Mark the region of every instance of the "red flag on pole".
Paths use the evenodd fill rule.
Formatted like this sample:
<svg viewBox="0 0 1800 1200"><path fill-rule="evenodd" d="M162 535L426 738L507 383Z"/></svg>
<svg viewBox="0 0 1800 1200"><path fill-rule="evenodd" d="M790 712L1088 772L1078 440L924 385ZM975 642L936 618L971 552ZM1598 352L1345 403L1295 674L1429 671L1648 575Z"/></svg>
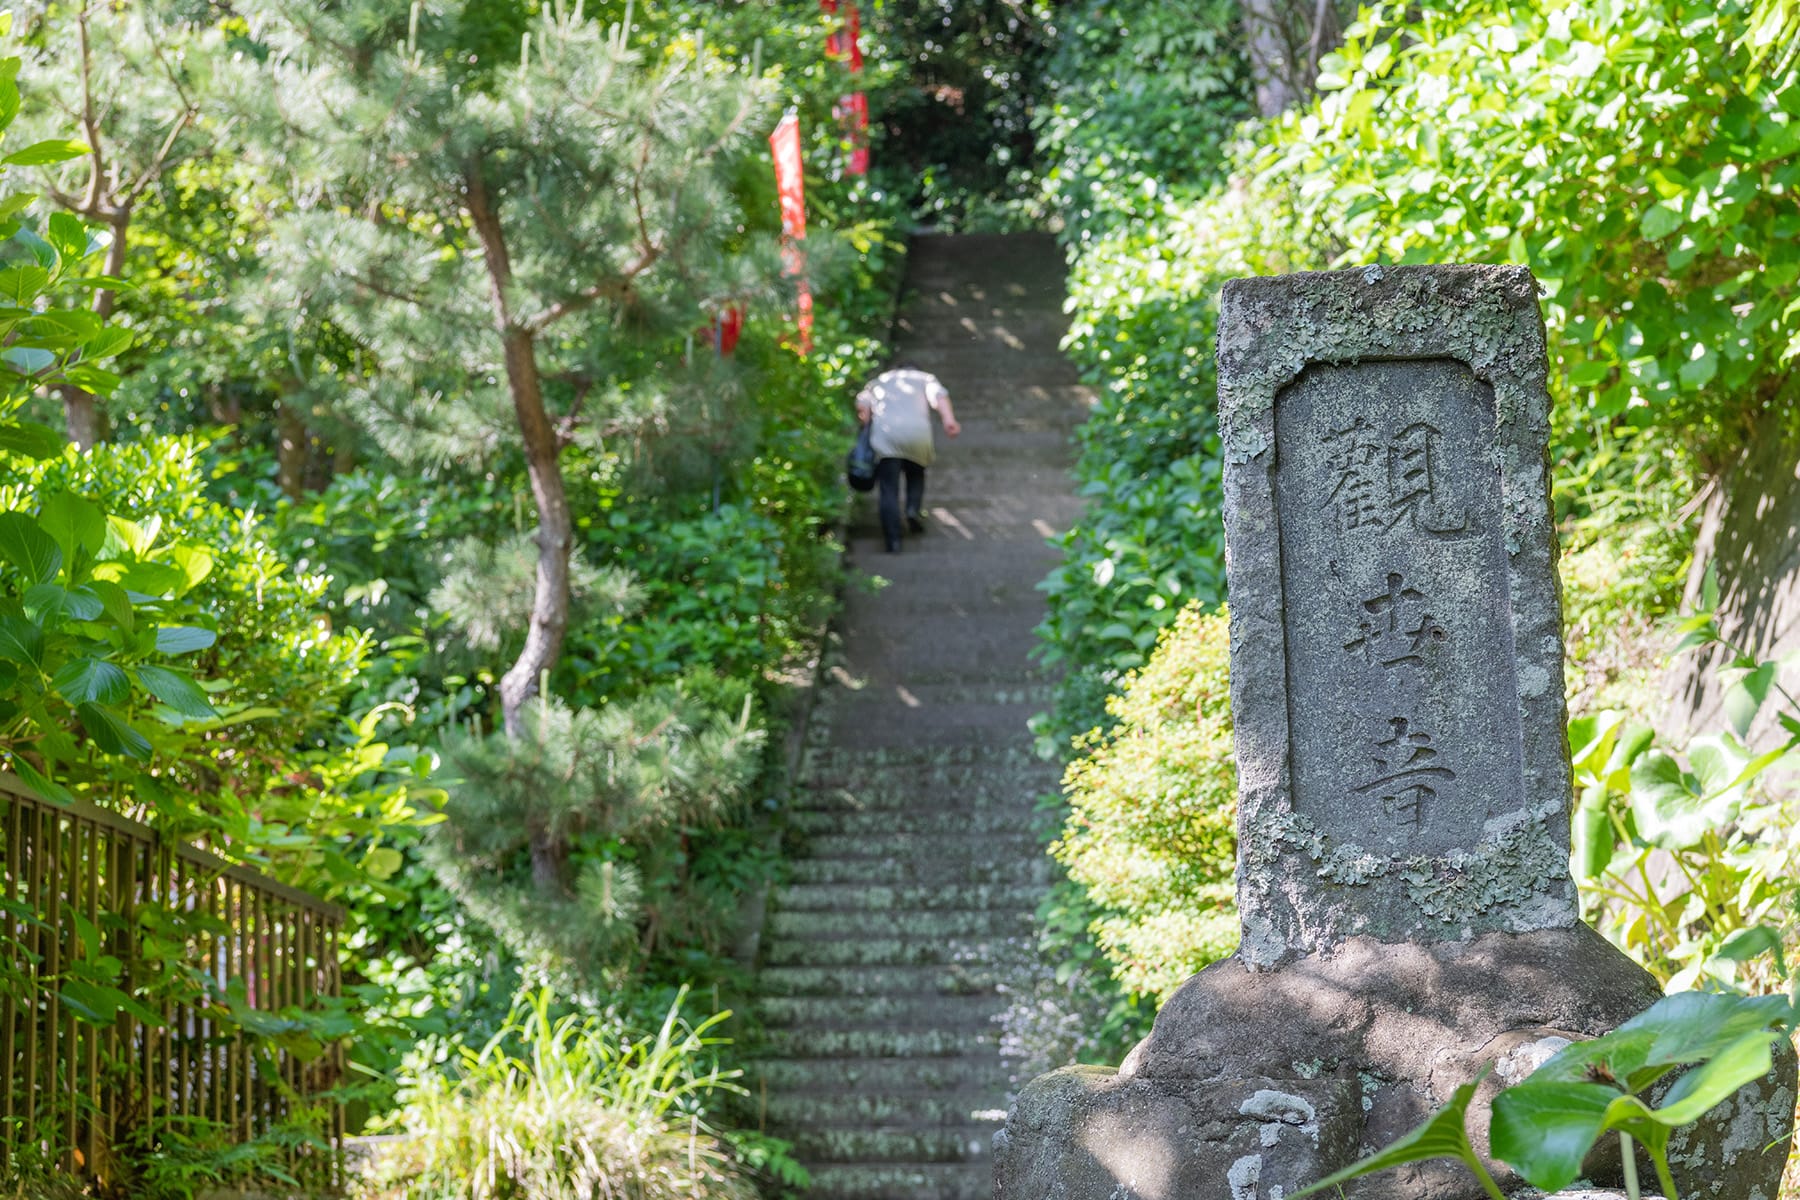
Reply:
<svg viewBox="0 0 1800 1200"><path fill-rule="evenodd" d="M782 221L784 274L798 280L798 351L803 356L811 350L812 298L804 277L804 257L800 245L806 234L803 171L798 115L789 112L770 136Z"/></svg>

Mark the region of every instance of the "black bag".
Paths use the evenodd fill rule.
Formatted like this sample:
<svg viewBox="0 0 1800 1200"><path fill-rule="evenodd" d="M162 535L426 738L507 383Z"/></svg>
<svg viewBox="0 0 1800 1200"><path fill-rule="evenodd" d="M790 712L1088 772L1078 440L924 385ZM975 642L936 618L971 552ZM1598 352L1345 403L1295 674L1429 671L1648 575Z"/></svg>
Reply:
<svg viewBox="0 0 1800 1200"><path fill-rule="evenodd" d="M877 456L872 446L871 429L872 423L862 425L855 443L846 460L846 480L851 488L860 492L867 492L875 488Z"/></svg>

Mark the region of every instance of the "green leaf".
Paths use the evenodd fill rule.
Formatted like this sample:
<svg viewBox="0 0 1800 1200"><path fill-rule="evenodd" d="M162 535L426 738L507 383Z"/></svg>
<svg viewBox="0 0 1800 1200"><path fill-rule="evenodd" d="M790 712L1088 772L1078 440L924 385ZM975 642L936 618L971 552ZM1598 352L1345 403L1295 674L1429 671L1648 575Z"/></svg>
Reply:
<svg viewBox="0 0 1800 1200"><path fill-rule="evenodd" d="M1672 233L1683 224L1684 219L1680 206L1667 201L1660 201L1647 209L1640 220L1640 230L1645 239L1652 241L1658 241Z"/></svg>
<svg viewBox="0 0 1800 1200"><path fill-rule="evenodd" d="M20 420L0 421L0 451L35 460L57 457L69 444L67 437L58 431L37 423Z"/></svg>
<svg viewBox="0 0 1800 1200"><path fill-rule="evenodd" d="M83 143L67 139L47 139L35 143L0 160L5 165L30 166L49 165L81 156L89 152L89 147Z"/></svg>
<svg viewBox="0 0 1800 1200"><path fill-rule="evenodd" d="M1600 797L1599 804L1590 805L1585 799L1575 813L1572 830L1572 858L1576 877L1585 880L1597 879L1604 873L1612 858L1616 847L1614 828L1605 801L1606 793L1604 788L1591 788Z"/></svg>
<svg viewBox="0 0 1800 1200"><path fill-rule="evenodd" d="M78 259L86 256L90 251L90 235L86 226L70 213L58 211L51 214L46 222L46 237L64 259Z"/></svg>
<svg viewBox="0 0 1800 1200"><path fill-rule="evenodd" d="M1492 1152L1535 1186L1550 1193L1561 1190L1580 1176L1583 1160L1605 1128L1607 1109L1621 1093L1600 1083L1540 1081L1534 1077L1501 1092L1494 1100L1490 1135Z"/></svg>
<svg viewBox="0 0 1800 1200"><path fill-rule="evenodd" d="M1735 962L1745 962L1764 954L1773 954L1780 975L1785 976L1784 948L1780 930L1770 926L1756 926L1742 930L1727 940L1717 952L1717 956Z"/></svg>
<svg viewBox="0 0 1800 1200"><path fill-rule="evenodd" d="M1779 996L1745 997L1707 992L1684 992L1665 997L1610 1035L1650 1033L1655 1035L1645 1059L1645 1066L1682 1065L1706 1060L1748 1034L1756 1033L1786 1019L1790 1011L1787 1001ZM1633 1091L1642 1090L1638 1084L1627 1082Z"/></svg>
<svg viewBox="0 0 1800 1200"><path fill-rule="evenodd" d="M53 689L72 705L98 704L115 705L124 703L130 696L130 680L123 669L105 660L84 656L68 661L52 678Z"/></svg>
<svg viewBox="0 0 1800 1200"><path fill-rule="evenodd" d="M1727 686L1722 697L1724 712L1732 728L1740 738L1746 736L1755 717L1773 686L1777 664L1771 661L1762 663L1752 670L1745 672Z"/></svg>
<svg viewBox="0 0 1800 1200"><path fill-rule="evenodd" d="M70 492L60 491L47 494L40 503L38 518L40 525L61 546L66 560L73 560L77 548L87 551L90 556L99 554L105 543L106 529L105 515L98 505Z"/></svg>
<svg viewBox="0 0 1800 1200"><path fill-rule="evenodd" d="M1736 818L1735 800L1729 812L1710 802L1724 793L1733 792L1735 783L1751 760L1750 752L1738 739L1728 734L1708 734L1693 738L1687 752L1694 776L1709 799L1709 809L1713 811L1715 824L1720 826Z"/></svg>
<svg viewBox="0 0 1800 1200"><path fill-rule="evenodd" d="M198 585L211 573L214 563L211 553L201 546L183 543L173 546L168 554L184 577L183 593Z"/></svg>
<svg viewBox="0 0 1800 1200"><path fill-rule="evenodd" d="M23 617L8 614L0 616L0 658L23 666L42 667L43 631L38 625Z"/></svg>
<svg viewBox="0 0 1800 1200"><path fill-rule="evenodd" d="M43 799L57 805L68 806L74 803L75 797L68 789L50 779L38 771L21 757L15 755L12 760L12 768L22 781Z"/></svg>
<svg viewBox="0 0 1800 1200"><path fill-rule="evenodd" d="M78 706L77 713L87 734L103 752L123 755L146 762L152 754L149 742L120 716L98 705L90 703Z"/></svg>
<svg viewBox="0 0 1800 1200"><path fill-rule="evenodd" d="M404 860L402 854L392 847L377 847L370 850L363 860L362 866L365 872L376 880L385 881L393 877L402 867Z"/></svg>
<svg viewBox="0 0 1800 1200"><path fill-rule="evenodd" d="M0 513L0 558L20 569L30 583L48 582L56 577L63 563L63 554L55 539L45 532L31 517L19 512Z"/></svg>
<svg viewBox="0 0 1800 1200"><path fill-rule="evenodd" d="M89 362L117 355L132 345L135 337L130 330L111 325L100 331L84 345L82 353L83 361Z"/></svg>
<svg viewBox="0 0 1800 1200"><path fill-rule="evenodd" d="M1780 1035L1774 1031L1762 1030L1742 1037L1683 1075L1668 1092L1661 1107L1650 1111L1647 1115L1659 1123L1672 1128L1692 1123L1747 1084L1764 1077L1773 1070L1771 1047Z"/></svg>
<svg viewBox="0 0 1800 1200"><path fill-rule="evenodd" d="M11 240L23 247L40 266L49 269L55 269L59 264L59 258L53 246L29 228L19 228Z"/></svg>
<svg viewBox="0 0 1800 1200"><path fill-rule="evenodd" d="M0 269L0 300L19 308L30 308L36 300L48 287L52 275L47 268L34 264L18 264Z"/></svg>
<svg viewBox="0 0 1800 1200"><path fill-rule="evenodd" d="M161 1018L127 993L116 988L81 980L67 980L58 990L64 1004L85 1021L99 1025L111 1025L121 1011L128 1013L144 1024L154 1026L161 1024Z"/></svg>
<svg viewBox="0 0 1800 1200"><path fill-rule="evenodd" d="M1295 1200L1376 1172L1431 1159L1449 1158L1464 1162L1480 1175L1485 1175L1468 1139L1464 1123L1467 1109L1480 1082L1479 1079L1457 1088L1449 1104L1431 1117L1421 1126L1392 1143L1381 1151L1290 1195L1289 1200Z"/></svg>
<svg viewBox="0 0 1800 1200"><path fill-rule="evenodd" d="M138 680L145 690L184 717L196 719L212 719L219 715L210 703L206 695L193 680L168 669L151 665L137 667Z"/></svg>
<svg viewBox="0 0 1800 1200"><path fill-rule="evenodd" d="M129 596L121 586L109 580L95 579L88 586L101 600L106 614L119 629L128 634L135 628L135 612Z"/></svg>
<svg viewBox="0 0 1800 1200"><path fill-rule="evenodd" d="M1710 827L1700 808L1701 796L1679 764L1665 752L1653 749L1635 764L1631 772L1631 804L1639 835L1652 844L1667 849L1684 849L1698 844Z"/></svg>
<svg viewBox="0 0 1800 1200"><path fill-rule="evenodd" d="M155 640L155 648L163 654L178 655L206 649L216 642L216 634L204 628L185 626L164 626L157 629Z"/></svg>
<svg viewBox="0 0 1800 1200"><path fill-rule="evenodd" d="M13 367L21 374L27 376L35 376L54 367L57 361L56 355L47 349L29 346L14 346L0 352L0 359Z"/></svg>
<svg viewBox="0 0 1800 1200"><path fill-rule="evenodd" d="M48 617L65 617L78 621L94 621L103 614L104 608L98 596L87 588L67 589L55 583L35 584L25 592L24 602L28 610L39 614L39 620L48 625Z"/></svg>

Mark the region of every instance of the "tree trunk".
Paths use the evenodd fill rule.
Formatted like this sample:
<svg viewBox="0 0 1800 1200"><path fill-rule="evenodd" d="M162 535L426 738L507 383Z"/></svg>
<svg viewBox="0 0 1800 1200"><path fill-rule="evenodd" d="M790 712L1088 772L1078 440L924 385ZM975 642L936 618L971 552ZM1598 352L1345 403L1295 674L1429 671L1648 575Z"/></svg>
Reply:
<svg viewBox="0 0 1800 1200"><path fill-rule="evenodd" d="M64 384L58 388L63 405L68 434L79 450L88 450L106 436L103 417L95 396L71 384ZM125 263L131 208L127 206L106 215L105 220L110 227L113 238L105 256L103 270L107 276L117 277L122 273ZM116 294L111 288L101 288L94 293L90 309L104 321L114 310Z"/></svg>
<svg viewBox="0 0 1800 1200"><path fill-rule="evenodd" d="M292 391L286 391L277 405L276 421L278 438L277 449L278 483L284 494L291 499L297 499L303 494L306 484L305 475L309 449L309 435L303 418L296 405L291 402Z"/></svg>
<svg viewBox="0 0 1800 1200"><path fill-rule="evenodd" d="M1244 0L1243 13L1245 47L1254 80L1258 110L1264 118L1277 116L1309 95L1318 75L1320 59L1341 41L1341 27L1334 0Z"/></svg>
<svg viewBox="0 0 1800 1200"><path fill-rule="evenodd" d="M1800 633L1800 471L1800 433L1785 426L1785 414L1778 409L1762 416L1739 461L1718 476L1705 506L1682 607L1691 612L1703 604L1703 578L1709 564L1715 567L1719 589L1718 626L1724 637L1760 660L1787 659L1777 670L1776 682L1790 694L1800 696ZM1718 647L1677 656L1667 671L1663 685L1667 706L1659 723L1670 736L1680 739L1727 728L1720 671L1731 658ZM1746 739L1758 753L1784 743L1787 734L1777 723L1777 713L1787 711L1783 695L1771 693Z"/></svg>
<svg viewBox="0 0 1800 1200"><path fill-rule="evenodd" d="M548 897L566 897L569 891L567 877L567 843L552 836L546 829L531 829L529 836L529 847L534 887L542 895Z"/></svg>
<svg viewBox="0 0 1800 1200"><path fill-rule="evenodd" d="M528 473L538 517L535 593L525 646L500 683L504 729L511 738L521 735L525 705L538 691L541 676L555 666L566 631L570 602L570 559L573 542L572 521L560 468L560 442L544 407L533 334L513 319L507 294L512 279L503 228L480 168L476 162L464 174L471 219L483 249L496 327L502 340L508 384L524 446ZM539 856L534 844L534 876Z"/></svg>
<svg viewBox="0 0 1800 1200"><path fill-rule="evenodd" d="M1282 0L1244 0L1243 15L1246 54L1252 69L1258 112L1265 117L1277 116L1294 102L1296 95L1290 83L1291 62L1285 27Z"/></svg>

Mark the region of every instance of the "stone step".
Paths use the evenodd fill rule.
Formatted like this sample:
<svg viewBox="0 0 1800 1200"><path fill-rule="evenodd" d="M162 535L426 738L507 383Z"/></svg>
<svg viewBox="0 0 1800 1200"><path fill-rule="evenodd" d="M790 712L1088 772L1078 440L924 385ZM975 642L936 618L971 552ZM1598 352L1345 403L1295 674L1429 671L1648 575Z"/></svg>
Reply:
<svg viewBox="0 0 1800 1200"><path fill-rule="evenodd" d="M887 764L874 759L860 763L853 759L810 771L803 807L834 810L867 811L895 808L972 806L976 804L1016 804L1026 812L1040 796L1059 791L1060 776L1055 765L1029 760L1005 766L955 764L933 765ZM808 754L881 754L885 748L851 750L826 744L809 746Z"/></svg>
<svg viewBox="0 0 1800 1200"><path fill-rule="evenodd" d="M937 442L938 453L932 468L986 460L1015 463L1031 462L1051 466L1073 461L1073 444L1068 429L1018 430L983 424L980 415L971 413L971 419L975 424L965 426L957 438L940 437ZM928 474L927 483L929 488L932 477Z"/></svg>
<svg viewBox="0 0 1800 1200"><path fill-rule="evenodd" d="M851 966L929 965L946 966L958 963L980 963L987 955L1004 954L1016 959L1020 953L1018 946L1007 948L1000 945L1006 939L904 937L813 939L781 936L764 938L763 961L770 965ZM907 867L918 868L920 864L908 862Z"/></svg>
<svg viewBox="0 0 1800 1200"><path fill-rule="evenodd" d="M893 965L840 964L836 965L776 964L765 966L758 975L759 986L767 996L825 995L846 996L933 994L949 995L992 994L1008 971L1003 963L972 963Z"/></svg>
<svg viewBox="0 0 1800 1200"><path fill-rule="evenodd" d="M815 722L829 723L837 717L831 706L849 700L860 701L890 698L911 708L932 707L949 704L987 703L1012 706L1050 703L1055 690L1046 682L1015 683L1007 681L969 680L922 684L910 689L860 687L847 671L831 672L828 679L837 685L830 690L831 705L825 705L815 717Z"/></svg>
<svg viewBox="0 0 1800 1200"><path fill-rule="evenodd" d="M1058 551L1040 539L953 538L929 531L921 536L903 537L903 554L883 553L878 523L872 519L870 524L854 526L847 549L852 567L862 576L875 576L887 581L880 590L903 588L910 579L929 577L949 571L978 574L976 588L997 581L1032 587L1061 559ZM946 640L947 634L940 629L914 627L909 631L912 636ZM894 636L891 629L854 627L859 638L878 633ZM1015 617L1012 623L1021 627L1016 632L1031 636L1036 622L1028 624ZM986 636L983 631L963 629L962 635Z"/></svg>
<svg viewBox="0 0 1800 1200"><path fill-rule="evenodd" d="M809 1159L867 1164L893 1163L897 1164L954 1163L978 1162L990 1158L992 1134L1004 1123L1003 1119L939 1129L920 1129L840 1126L810 1126L797 1129L793 1137L796 1158Z"/></svg>
<svg viewBox="0 0 1800 1200"><path fill-rule="evenodd" d="M789 911L784 908L769 915L767 927L769 935L796 940L853 938L863 936L915 937L991 937L1025 936L1032 929L1033 909L998 910L990 909L957 910L937 909L875 913L865 910L830 912L814 910Z"/></svg>
<svg viewBox="0 0 1800 1200"><path fill-rule="evenodd" d="M808 750L803 766L806 777L814 781L829 781L834 773L849 770L859 771L895 767L917 769L924 773L949 768L1003 769L1046 764L1026 745L1006 745L938 747L924 746L896 747L873 750L834 750L826 747Z"/></svg>
<svg viewBox="0 0 1800 1200"><path fill-rule="evenodd" d="M986 910L1014 911L1035 910L1044 897L1044 890L1030 885L988 885L957 887L903 887L836 885L791 885L780 889L777 902L781 912L818 911L841 912L868 911L878 913L907 910Z"/></svg>
<svg viewBox="0 0 1800 1200"><path fill-rule="evenodd" d="M940 298L938 303L899 318L894 326L903 357L911 358L914 350L927 347L994 347L1028 352L1031 347L1060 343L1070 324L1067 315L1045 309L1008 308L1003 304L946 305Z"/></svg>
<svg viewBox="0 0 1800 1200"><path fill-rule="evenodd" d="M1030 720L1048 706L1042 703L1011 704L953 703L927 707L910 705L888 694L872 698L839 699L832 722L821 729L819 738L844 749L871 749L928 744L942 749L962 744L988 745L997 740L1028 741Z"/></svg>
<svg viewBox="0 0 1800 1200"><path fill-rule="evenodd" d="M925 833L984 837L1015 832L1021 828L1021 817L1016 806L975 806L962 803L945 807L926 809L900 806L885 810L857 811L851 808L790 809L787 826L808 835L842 834L873 839L892 833L908 834ZM1043 821L1032 821L1028 813L1027 824L1034 836L1051 832L1061 819L1054 814L1045 814ZM950 907L941 903L934 907Z"/></svg>
<svg viewBox="0 0 1800 1200"><path fill-rule="evenodd" d="M782 1059L761 1059L747 1071L747 1084L753 1092L762 1086L768 1088L770 1112L775 1112L779 1097L825 1100L829 1096L839 1103L853 1102L851 1098L987 1095L995 1101L990 1107L1001 1107L1000 1100L1012 1085L1012 1072L1007 1062L992 1053L969 1058L865 1057Z"/></svg>
<svg viewBox="0 0 1800 1200"><path fill-rule="evenodd" d="M990 1200L992 1191L992 1167L986 1161L966 1164L923 1164L869 1165L827 1164L809 1165L813 1183L807 1193L809 1200Z"/></svg>
<svg viewBox="0 0 1800 1200"><path fill-rule="evenodd" d="M838 1064L833 1060L816 1060L806 1065L812 1070L798 1079L811 1086L769 1096L767 1118L797 1128L813 1127L911 1129L957 1128L979 1122L994 1126L1002 1119L993 1114L1004 1111L1008 1080L998 1073L986 1086L947 1091L939 1089L911 1090L891 1085L857 1085L848 1079L841 1081L849 1090L836 1090L840 1081L829 1072ZM919 1060L899 1060L913 1065Z"/></svg>
<svg viewBox="0 0 1800 1200"><path fill-rule="evenodd" d="M904 995L766 997L761 1012L769 1029L786 1028L804 1030L903 1030L938 1029L982 1033L995 1029L995 1016L1004 1006L997 996L982 994L955 996L925 993Z"/></svg>
<svg viewBox="0 0 1800 1200"><path fill-rule="evenodd" d="M792 862L789 867L789 877L799 884L842 884L861 883L896 886L919 885L973 885L994 884L1008 886L1031 884L1047 886L1053 877L1053 862L1041 851L1024 863L987 861L925 862L870 858L854 859L805 858Z"/></svg>
<svg viewBox="0 0 1800 1200"><path fill-rule="evenodd" d="M988 774L977 768L952 768L947 771L925 773L923 779L945 781L920 788L920 777L877 769L871 778L842 787L823 782L797 790L790 798L788 812L900 814L916 811L970 812L997 809L1017 813L1021 825L1029 824L1038 798L1058 792L1058 779L1053 770L1011 772L1005 776ZM947 782L957 770L969 772L963 781Z"/></svg>
<svg viewBox="0 0 1800 1200"><path fill-rule="evenodd" d="M1058 794L1058 781L1054 772L1028 773L1020 771L1003 778L979 777L979 773L972 774L967 783L929 781L948 779L948 772L925 772L921 778L879 771L875 778L834 787L822 782L793 795L789 812L900 814L916 811L1008 811L1016 813L1018 828L1038 830L1042 826L1032 815L1039 798Z"/></svg>
<svg viewBox="0 0 1800 1200"><path fill-rule="evenodd" d="M858 1056L875 1057L914 1057L931 1058L960 1056L997 1058L998 1033L994 1031L947 1028L915 1028L815 1029L780 1028L767 1031L766 1042L771 1055L787 1058Z"/></svg>
<svg viewBox="0 0 1800 1200"><path fill-rule="evenodd" d="M852 862L965 863L985 863L995 860L1025 859L1042 853L1042 844L1033 830L1023 829L1014 832L988 835L976 843L966 834L942 833L889 833L877 838L848 833L811 835L804 838L805 853L812 859Z"/></svg>
<svg viewBox="0 0 1800 1200"><path fill-rule="evenodd" d="M1043 595L1035 589L1039 578L990 578L973 588L965 586L961 591L932 574L926 573L910 580L897 591L891 586L875 596L853 592L844 598L845 615L853 620L866 613L890 619L910 617L960 620L986 618L993 621L1008 619L1020 624L1034 621L1043 612ZM994 680L997 687L1015 686L1016 671L1013 677L1002 675ZM985 673L960 682L969 685L986 681Z"/></svg>

